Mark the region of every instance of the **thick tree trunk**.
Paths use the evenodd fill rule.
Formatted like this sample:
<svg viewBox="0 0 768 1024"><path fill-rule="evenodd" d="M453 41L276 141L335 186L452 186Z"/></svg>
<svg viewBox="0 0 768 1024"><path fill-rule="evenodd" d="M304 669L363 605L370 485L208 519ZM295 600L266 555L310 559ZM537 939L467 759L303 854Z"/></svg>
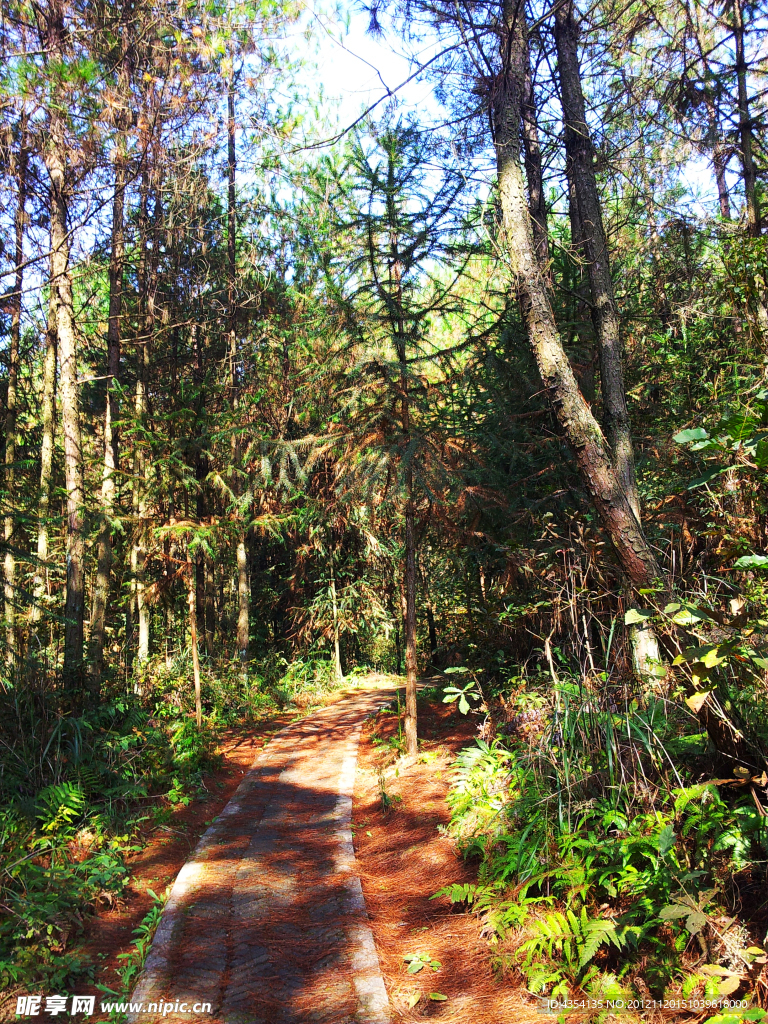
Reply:
<svg viewBox="0 0 768 1024"><path fill-rule="evenodd" d="M579 468L586 489L597 512L602 528L610 539L627 578L635 590L665 585L653 551L630 505L625 490L615 472L606 440L579 390L559 336L534 247L520 158L520 125L525 66L525 23L518 0L503 0L501 50L505 70L499 80L494 105L496 155L502 220L501 231L519 296L529 342L550 401ZM743 737L731 722L714 712L706 702L698 714L718 750L731 757L745 760L748 753Z"/></svg>
<svg viewBox="0 0 768 1024"><path fill-rule="evenodd" d="M71 270L69 261L68 200L71 187L66 159L67 147L64 113L67 105L54 101L49 109L48 136L44 157L50 181L50 231L53 269L51 287L55 295L58 350L60 370L62 424L64 447L67 523L66 546L67 575L65 609L63 680L65 688L71 692L81 694L83 682L84 603L85 576L84 572L85 536L83 509L83 465L78 387L76 330L74 314ZM52 4L46 12L46 43L50 58L62 63L65 31L62 9L59 4Z"/></svg>
<svg viewBox="0 0 768 1024"><path fill-rule="evenodd" d="M501 50L504 67L494 98L495 139L503 237L522 307L528 338L543 382L563 432L573 452L585 485L628 578L637 589L649 587L662 577L654 554L646 539L613 466L609 448L600 428L579 389L558 333L547 290L535 251L520 159L520 128L526 65L525 23L518 0L505 0L503 7Z"/></svg>
<svg viewBox="0 0 768 1024"><path fill-rule="evenodd" d="M237 349L236 238L237 219L236 214L236 155L234 66L232 66L228 81L227 97L228 101L228 302L229 328L229 353L233 411L237 414L238 404ZM238 655L244 667L249 659L250 620L250 590L248 582L248 568L245 537L245 530L241 529L237 537L236 557L238 605L237 636ZM236 433L233 437L232 450L235 474L240 472L240 448ZM240 486L236 475L235 493L240 494Z"/></svg>
<svg viewBox="0 0 768 1024"><path fill-rule="evenodd" d="M237 564L238 608L237 635L238 655L243 666L247 665L249 658L250 619L250 587L248 569L248 562L245 532L241 532L238 537L236 554Z"/></svg>
<svg viewBox="0 0 768 1024"><path fill-rule="evenodd" d="M115 162L115 177L112 213L111 246L109 273L109 311L107 331L107 367L109 376L104 419L104 456L101 495L101 511L103 519L97 543L97 567L91 618L89 688L92 700L98 698L104 658L104 642L111 569L113 557L111 523L115 497L115 473L118 468L118 436L116 424L119 413L118 398L115 386L119 381L124 252L124 210L125 164L121 147Z"/></svg>
<svg viewBox="0 0 768 1024"><path fill-rule="evenodd" d="M406 553L405 576L405 593L406 603L405 626L406 656L406 699L405 736L407 753L414 756L418 754L417 722L417 700L416 608L415 603L416 592L415 537L415 520L413 500L413 473L410 464L406 472L405 545Z"/></svg>
<svg viewBox="0 0 768 1024"><path fill-rule="evenodd" d="M416 756L418 752L417 713L416 588L416 548L413 465L408 454L411 437L411 415L407 369L405 321L402 312L401 266L397 238L393 237L391 280L397 311L397 317L395 325L394 342L400 368L402 447L403 457L409 459L405 468L405 525L404 628L406 677L406 702L405 731L406 751L409 756Z"/></svg>
<svg viewBox="0 0 768 1024"><path fill-rule="evenodd" d="M134 513L136 518L135 537L132 556L135 584L135 602L138 627L137 660L140 665L148 660L150 653L150 635L151 613L146 594L147 586L146 578L149 511L148 478L155 470L147 460L146 434L149 429L148 392L150 377L150 351L155 321L155 296L157 283L158 239L160 217L159 201L156 197L151 252L146 251L149 238L148 208L151 170L146 168L142 179L139 217L140 255L138 277L142 332L138 340L138 369L134 412L141 435L135 449L134 468Z"/></svg>
<svg viewBox="0 0 768 1024"><path fill-rule="evenodd" d="M753 153L753 128L750 112L750 104L747 81L748 68L745 57L742 0L733 0L733 17L732 28L735 46L740 149L746 205L748 232L752 237L760 237L762 229L760 204L756 186L757 176Z"/></svg>
<svg viewBox="0 0 768 1024"><path fill-rule="evenodd" d="M546 281L550 286L547 217L542 171L542 160L538 134L537 111L535 100L529 48L526 50L526 71L524 83L523 104L522 137L524 149L524 162L528 186L529 206L535 251Z"/></svg>
<svg viewBox="0 0 768 1024"><path fill-rule="evenodd" d="M571 1L555 9L555 36L565 127L566 171L572 182L580 220L582 244L590 283L599 355L605 431L611 448L613 465L638 522L640 514L631 431L623 375L623 350L618 309L615 299L609 257L593 160L593 148L587 122L578 56L578 30Z"/></svg>
<svg viewBox="0 0 768 1024"><path fill-rule="evenodd" d="M16 169L17 191L17 203L14 221L15 233L15 261L16 269L12 299L9 363L5 426L5 480L7 513L4 520L4 539L6 547L4 562L4 593L6 640L6 664L9 670L13 668L17 654L15 578L15 557L11 547L14 532L15 472L17 429L17 398L24 253L24 231L26 215L28 156L27 143L27 117L24 111L21 116L19 149Z"/></svg>
<svg viewBox="0 0 768 1024"><path fill-rule="evenodd" d="M49 299L48 320L46 331L46 346L43 375L41 464L38 509L37 562L35 569L33 588L34 599L31 618L33 623L38 623L42 616L42 604L48 590L48 520L50 508L54 441L57 349L56 300L55 291L51 287ZM53 278L53 259L51 255L51 281Z"/></svg>

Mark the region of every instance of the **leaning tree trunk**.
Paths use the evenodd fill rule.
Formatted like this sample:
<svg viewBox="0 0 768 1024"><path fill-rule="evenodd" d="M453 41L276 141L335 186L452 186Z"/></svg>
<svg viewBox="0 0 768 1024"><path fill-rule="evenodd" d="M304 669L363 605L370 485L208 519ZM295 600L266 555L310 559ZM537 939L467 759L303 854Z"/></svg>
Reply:
<svg viewBox="0 0 768 1024"><path fill-rule="evenodd" d="M85 580L84 567L85 545L83 467L77 371L77 346L68 232L68 199L71 188L70 172L66 162L67 148L65 117L66 103L60 96L52 102L48 114L48 138L44 158L50 181L50 233L52 257L52 273L51 288L54 294L60 367L61 408L64 451L67 523L66 538L66 563L67 567L64 638L63 681L66 690L80 695L83 679L84 601ZM50 58L63 66L65 32L63 10L61 3L52 3L46 11L45 41Z"/></svg>
<svg viewBox="0 0 768 1024"><path fill-rule="evenodd" d="M640 510L630 423L623 377L623 349L620 328L620 319L614 293L609 257L594 166L593 146L587 122L578 56L578 29L571 1L555 8L555 36L565 128L566 168L578 207L582 244L590 283L600 365L604 425L611 450L613 465L635 515L640 520Z"/></svg>
<svg viewBox="0 0 768 1024"><path fill-rule="evenodd" d="M10 347L5 426L5 477L7 512L4 522L4 539L6 548L4 560L4 586L6 641L6 666L12 669L16 659L17 638L16 634L15 557L11 546L15 522L13 514L15 495L15 470L17 427L17 398L24 253L23 247L27 191L28 152L27 147L27 119L25 110L21 116L19 150L16 169L17 189L17 203L14 221L15 233L15 263L16 269L12 299Z"/></svg>
<svg viewBox="0 0 768 1024"><path fill-rule="evenodd" d="M495 138L503 239L521 304L529 341L548 395L568 443L572 449L586 486L626 574L636 588L651 587L661 576L653 551L646 539L613 466L609 448L599 426L579 389L559 336L543 276L535 252L520 160L520 123L526 63L525 25L517 0L504 0L502 51L505 71L498 81L494 101Z"/></svg>
<svg viewBox="0 0 768 1024"><path fill-rule="evenodd" d="M582 480L631 586L636 590L666 586L652 549L627 498L627 494L614 469L608 445L577 384L559 336L546 287L535 253L520 156L520 129L525 68L526 31L519 0L504 0L502 8L501 51L504 71L498 79L494 99L495 140L499 193L502 217L501 234L523 313L528 339L550 402L580 471ZM743 735L731 722L719 715L705 701L698 716L719 750L728 756L742 760L748 757Z"/></svg>

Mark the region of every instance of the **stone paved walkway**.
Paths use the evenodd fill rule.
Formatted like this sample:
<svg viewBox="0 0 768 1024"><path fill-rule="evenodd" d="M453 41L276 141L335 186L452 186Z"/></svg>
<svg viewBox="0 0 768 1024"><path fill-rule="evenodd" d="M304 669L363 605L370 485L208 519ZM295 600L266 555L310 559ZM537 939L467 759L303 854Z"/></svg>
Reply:
<svg viewBox="0 0 768 1024"><path fill-rule="evenodd" d="M390 1021L389 1005L356 871L350 826L358 740L363 720L394 697L394 689L363 689L281 731L259 756L226 808L204 836L176 880L132 1001L144 1003L143 1013L129 1015L129 1024L163 1020L177 1024L382 1024ZM212 1004L210 1013L188 1012L203 1001ZM163 1002L174 1007L149 1010L149 1004Z"/></svg>

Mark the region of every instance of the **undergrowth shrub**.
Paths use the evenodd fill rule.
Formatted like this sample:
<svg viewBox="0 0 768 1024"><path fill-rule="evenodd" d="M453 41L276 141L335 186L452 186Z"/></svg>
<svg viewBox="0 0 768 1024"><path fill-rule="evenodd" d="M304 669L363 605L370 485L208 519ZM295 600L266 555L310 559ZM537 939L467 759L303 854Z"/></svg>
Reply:
<svg viewBox="0 0 768 1024"><path fill-rule="evenodd" d="M720 999L753 982L765 961L762 948L735 915L739 898L732 876L749 870L761 878L768 845L765 818L751 792L736 779L711 779L714 765L697 721L684 704L650 692L640 699L608 690L600 676L566 679L562 670L554 685L550 677L534 677L511 701L498 707L498 735L461 751L454 763L450 827L464 855L478 861L478 884L448 887L440 892L480 913L500 950L500 959L520 969L531 991L562 997L575 988L591 993L629 989L669 997L685 992Z"/></svg>
<svg viewBox="0 0 768 1024"><path fill-rule="evenodd" d="M335 684L328 660L288 664L283 658L250 667L246 675L240 665L217 667L204 662L202 694L205 711L202 730L195 726L191 668L183 654L168 665L159 660L136 675L133 692L108 694L97 708L74 713L58 691L10 690L0 694L0 988L16 985L63 992L79 978L91 978L94 967L77 952L74 942L87 914L120 900L128 880L125 854L140 849L151 829L165 821L174 805L187 804L204 791L203 776L220 762L215 749L220 728L273 715L283 708L318 702Z"/></svg>

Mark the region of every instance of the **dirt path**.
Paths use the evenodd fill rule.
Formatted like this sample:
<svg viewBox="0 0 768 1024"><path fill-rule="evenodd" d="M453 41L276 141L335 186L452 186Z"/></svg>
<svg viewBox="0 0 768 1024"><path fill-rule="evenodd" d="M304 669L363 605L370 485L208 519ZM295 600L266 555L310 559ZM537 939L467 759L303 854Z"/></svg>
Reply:
<svg viewBox="0 0 768 1024"><path fill-rule="evenodd" d="M365 718L395 696L392 688L363 689L283 730L259 756L224 811L206 833L177 878L132 1002L143 1004L143 1012L129 1014L129 1022L155 1021L218 1024L386 1024L391 1016L355 864L350 825L358 739Z"/></svg>

